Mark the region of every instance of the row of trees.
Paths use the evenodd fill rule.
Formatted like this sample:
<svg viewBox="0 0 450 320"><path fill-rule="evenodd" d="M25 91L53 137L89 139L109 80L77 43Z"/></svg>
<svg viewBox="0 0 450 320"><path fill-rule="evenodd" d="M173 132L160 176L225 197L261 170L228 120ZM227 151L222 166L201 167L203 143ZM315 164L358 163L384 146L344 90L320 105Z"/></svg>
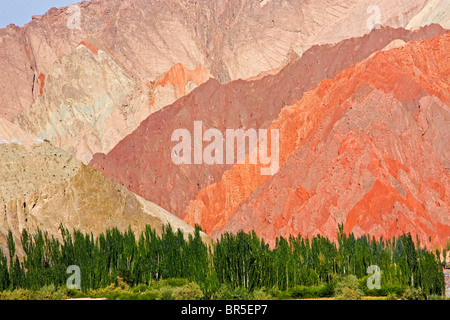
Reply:
<svg viewBox="0 0 450 320"><path fill-rule="evenodd" d="M57 239L39 230L32 234L24 230L21 237L21 245L25 254L22 260L18 258L12 232L7 237L9 256L0 251L0 290L15 288L37 289L45 285L64 286L68 277L67 268L72 265L79 265L81 273L81 286L83 290L105 287L120 277L131 285L147 284L152 280L172 278L186 278L199 284L206 295L224 284L234 288L276 288L282 291L299 285L310 286L330 283L335 276L356 275L359 279L367 277L367 266L376 265L381 269L381 286L421 287L426 295L444 293L445 287L439 250L433 253L421 247L419 241L414 242L410 234L388 240L365 237L355 238L353 234L345 235L340 227L337 243L319 235L311 239L301 237L279 238L273 248L253 233L225 234L210 247L202 241L199 227L186 239L181 231L176 232L169 226L159 235L148 226L137 238L131 229L123 233L116 229L108 230L97 238L79 231L70 232L61 226L61 238Z"/></svg>

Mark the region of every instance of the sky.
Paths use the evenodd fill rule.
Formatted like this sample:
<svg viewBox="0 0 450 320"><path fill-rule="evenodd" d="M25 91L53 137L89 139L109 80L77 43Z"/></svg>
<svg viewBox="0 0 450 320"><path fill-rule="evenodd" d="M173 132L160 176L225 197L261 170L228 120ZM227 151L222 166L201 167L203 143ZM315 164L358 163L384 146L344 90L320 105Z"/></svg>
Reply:
<svg viewBox="0 0 450 320"><path fill-rule="evenodd" d="M34 15L42 15L46 12L52 7L56 7L57 8L67 6L76 3L81 2L81 0L0 0L0 28L3 28L12 23L21 27L27 23L31 21L31 17Z"/></svg>

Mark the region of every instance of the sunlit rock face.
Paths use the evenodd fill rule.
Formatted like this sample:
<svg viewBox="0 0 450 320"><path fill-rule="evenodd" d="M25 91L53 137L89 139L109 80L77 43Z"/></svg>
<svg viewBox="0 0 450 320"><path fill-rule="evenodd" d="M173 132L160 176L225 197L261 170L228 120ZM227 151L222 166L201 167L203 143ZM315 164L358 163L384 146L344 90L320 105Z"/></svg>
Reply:
<svg viewBox="0 0 450 320"><path fill-rule="evenodd" d="M220 182L201 191L190 207L186 221L200 223L214 236L226 231L254 230L261 236L272 241L277 237L301 234L305 236L322 235L335 239L338 225L342 223L345 232L353 232L357 235L367 234L387 238L410 232L419 236L421 243L445 245L450 237L449 199L446 191L449 187L450 152L446 146L450 132L450 95L448 88L449 61L446 56L450 46L450 32L429 41L409 43L403 47L377 53L372 57L343 71L334 79L321 82L317 88L305 94L299 102L282 110L279 117L270 127L280 128L280 157L284 164L276 175L264 180L253 167L235 166L224 174Z"/></svg>
<svg viewBox="0 0 450 320"><path fill-rule="evenodd" d="M301 233L307 235L320 233L334 238L338 224L344 224L346 231L392 236L410 231L440 244L448 238L448 209L445 194L432 190L445 190L448 186L446 158L443 145L447 134L444 123L448 113L447 64L444 60L449 38L441 27L431 27L417 33L383 28L363 38L345 41L335 46L315 47L276 74L251 81L236 81L223 86L211 80L189 95L143 121L137 130L123 140L109 153L95 155L90 165L147 199L153 201L182 218L191 225L199 224L211 235L216 236L225 231L254 230L270 241L278 236ZM281 169L274 177L260 176L260 167L248 165L175 165L171 160L171 134L177 127L192 130L193 120L202 120L204 128L279 128ZM437 124L432 133L438 135L427 142L419 129L430 116ZM372 220L366 212L373 201L378 201L384 205L391 203L392 212L375 206L371 214L381 216L383 221ZM422 157L432 167L425 172L426 166L413 163ZM353 155L347 158L336 153L340 149ZM418 154L421 144L428 151ZM341 170L332 171L341 160ZM397 227L391 220L402 220ZM289 165L295 158L301 163ZM369 148L372 139L378 143Z"/></svg>
<svg viewBox="0 0 450 320"><path fill-rule="evenodd" d="M130 227L138 234L144 230L145 225L150 225L159 235L164 225L169 225L184 232L186 236L193 233L194 229L181 220L158 206L135 195L130 191L91 168L86 166L63 150L35 138L31 144L13 142L0 144L0 248L6 250L6 237L10 229L18 245L19 256L23 254L20 248L20 237L23 229L33 232L38 228L52 236L61 237L59 228L61 224L71 231L77 229L96 236L110 228L117 228L123 232ZM3 139L4 126L0 125L0 133ZM207 237L203 234L204 240L208 241ZM27 134L27 139L32 136Z"/></svg>
<svg viewBox="0 0 450 320"><path fill-rule="evenodd" d="M143 84L154 80L178 63L191 70L201 66L222 83L241 78L245 79L284 65L291 49L300 55L315 44L336 43L344 39L362 36L379 24L394 27L405 27L411 19L421 13L428 4L427 0L397 0L395 5L389 0L278 1L231 0L193 1L163 0L115 0L107 1L94 0L79 3L72 7L52 8L44 16L34 16L31 22L22 28L12 25L0 30L0 54L2 65L0 76L0 116L10 120L32 105L33 101L41 94L47 76L56 62L76 48L83 40L102 48L137 81ZM431 18L416 18L419 24L438 22L442 20Z"/></svg>
<svg viewBox="0 0 450 320"><path fill-rule="evenodd" d="M450 238L448 141L449 133L449 69L448 1L428 0L355 0L304 1L292 0L215 0L209 1L149 0L93 0L60 9L53 8L21 28L12 25L0 30L0 178L0 245L4 246L5 234L10 228L18 238L22 229L40 227L56 235L60 224L97 234L107 227L127 228L130 224L138 232L147 222L158 230L167 222L190 233L198 223L214 238L227 231L254 230L272 244L277 236L321 234L333 238L340 223L346 232L388 237L406 232L416 233L425 244L443 244ZM262 176L259 165L216 164L212 165L176 165L171 159L174 129L192 129L195 121L202 121L203 129L257 129L274 128L280 131L280 169L272 176Z"/></svg>
<svg viewBox="0 0 450 320"><path fill-rule="evenodd" d="M190 71L180 64L174 66L154 82L143 87L105 52L93 44L83 41L78 47L55 63L46 77L41 96L37 97L33 105L12 120L27 131L67 151L86 164L91 160L93 154L99 152L109 152L118 142L135 129L147 116L183 96L208 79L208 74L203 66Z"/></svg>

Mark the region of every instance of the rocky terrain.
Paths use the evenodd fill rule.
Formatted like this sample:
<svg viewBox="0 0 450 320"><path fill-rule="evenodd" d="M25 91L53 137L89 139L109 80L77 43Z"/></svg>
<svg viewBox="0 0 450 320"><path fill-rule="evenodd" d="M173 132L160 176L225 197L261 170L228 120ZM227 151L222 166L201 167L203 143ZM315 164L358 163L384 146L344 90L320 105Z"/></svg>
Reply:
<svg viewBox="0 0 450 320"><path fill-rule="evenodd" d="M70 230L75 228L79 230L97 235L109 228L117 227L124 232L130 225L135 232L141 232L146 224L151 225L157 232L161 232L163 225L169 224L176 229L180 229L187 234L193 232L193 228L158 206L137 196L112 180L108 179L97 171L86 166L61 149L57 148L46 142L41 142L37 139L29 140L31 136L27 136L22 144L17 143L22 131L14 132L17 128L12 124L5 129L7 125L3 123L1 133L5 131L13 133L12 137L19 137L10 142L0 144L0 247L5 250L6 244L6 237L8 230L12 230L16 239L20 239L21 232L25 228L32 231L38 227L42 230L57 236L59 232L59 227L61 223ZM35 141L26 144L25 141Z"/></svg>
<svg viewBox="0 0 450 320"><path fill-rule="evenodd" d="M450 238L449 179L449 50L449 0L329 0L325 1L271 0L219 0L205 1L183 0L93 0L80 2L71 8L53 8L21 28L12 25L0 30L0 246L4 247L7 230L12 229L16 238L24 228L41 228L56 235L60 224L96 234L109 227L127 228L130 224L137 233L147 223L159 230L168 223L189 233L199 223L209 236L218 237L225 232L254 231L272 244L278 236L322 234L333 239L340 224L344 224L344 231L386 237L412 232L428 245L444 245ZM203 129L278 129L280 133L280 169L272 176L261 176L261 164L173 164L171 134L179 128L193 132L194 121L202 121ZM78 26L70 25L77 17L73 10L79 10ZM256 151L248 149L247 159Z"/></svg>
<svg viewBox="0 0 450 320"><path fill-rule="evenodd" d="M428 1L424 8L415 16L410 20L406 27L406 28L411 29L417 27L423 26L434 23L438 23L446 29L450 29L450 2L446 0L432 0Z"/></svg>
<svg viewBox="0 0 450 320"><path fill-rule="evenodd" d="M191 1L165 0L127 0L116 1L93 0L79 3L80 17L79 29L69 25L75 15L65 8L52 8L44 16L34 16L32 21L22 28L12 25L0 30L0 56L3 62L0 77L0 90L2 94L0 105L0 116L10 120L31 106L45 84L45 78L51 71L54 64L84 41L102 48L140 84L155 80L179 62L191 70L203 65L220 83L240 78L245 79L271 69L277 68L285 62L290 50L294 50L300 55L314 44L336 43L344 39L361 36L369 32L376 22L384 26L403 27L425 7L427 0L398 0L394 7L389 0L338 0L320 1L274 0L270 1L238 0ZM377 5L377 10L368 10L372 5Z"/></svg>
<svg viewBox="0 0 450 320"><path fill-rule="evenodd" d="M190 94L168 107L153 114L141 124L137 130L123 140L107 155L95 155L91 165L134 192L149 200L154 202L192 224L198 223L209 232L220 229L216 225L223 227L227 220L238 204L244 201L266 177L252 175L249 168L243 168L231 178L224 172L231 169L231 165L175 165L171 160L171 150L175 144L170 141L172 132L177 128L186 128L192 131L193 120L202 120L205 128L217 128L224 132L225 128L266 128L277 118L282 108L302 98L303 93L314 88L321 80L334 77L344 69L367 58L397 40L408 41L415 39L431 39L445 30L437 26L433 26L414 32L399 29L381 28L362 38L347 40L333 46L328 45L315 47L308 51L299 59L287 66L276 75L264 77L255 81L236 81L221 86L217 81L211 80ZM295 134L280 137L280 143L296 140ZM226 186L215 186L220 180L225 181ZM311 112L315 117L322 114ZM282 151L281 158L287 155ZM207 210L204 214L198 211ZM202 207L207 204L207 209Z"/></svg>
<svg viewBox="0 0 450 320"><path fill-rule="evenodd" d="M208 79L207 71L201 67L194 70L189 70L179 63L152 82L148 82L143 88L118 64L104 51L84 40L80 45L52 65L48 75L42 78L43 83L42 91L31 107L27 109L13 120L23 129L62 148L86 164L91 160L93 154L99 152L107 153L122 139L134 130L147 116L188 93Z"/></svg>
<svg viewBox="0 0 450 320"><path fill-rule="evenodd" d="M26 132L17 125L14 124L5 119L0 118L0 144L8 144L12 143L24 146L24 148L29 149L35 144L39 143L44 141Z"/></svg>
<svg viewBox="0 0 450 320"><path fill-rule="evenodd" d="M191 223L201 223L209 232L222 231L254 230L262 237L273 240L276 236L321 234L333 238L339 224L344 224L344 232L352 232L356 235L368 234L390 238L408 232L419 235L422 243L437 243L444 245L450 237L450 227L448 198L450 154L446 145L449 140L450 117L448 85L449 61L445 58L450 46L450 33L428 41L411 43L403 47L380 53L344 71L333 80L321 82L317 88L305 94L299 102L282 110L279 117L270 127L280 128L280 157L285 163L274 177L264 179L255 168L236 165L222 176L221 181L204 189L190 205L185 220Z"/></svg>

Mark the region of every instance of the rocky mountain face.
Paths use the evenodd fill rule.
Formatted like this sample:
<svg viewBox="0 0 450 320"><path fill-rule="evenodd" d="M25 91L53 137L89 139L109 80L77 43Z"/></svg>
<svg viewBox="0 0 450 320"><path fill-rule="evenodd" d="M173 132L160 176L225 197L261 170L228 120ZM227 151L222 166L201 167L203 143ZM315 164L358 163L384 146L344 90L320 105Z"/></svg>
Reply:
<svg viewBox="0 0 450 320"><path fill-rule="evenodd" d="M26 148L29 150L34 144L43 142L44 141L26 132L21 128L19 126L12 123L5 119L0 118L0 145L4 144L8 144L12 143L24 146Z"/></svg>
<svg viewBox="0 0 450 320"><path fill-rule="evenodd" d="M450 154L446 146L450 132L450 117L448 84L449 62L446 58L450 45L450 32L432 40L409 43L403 47L380 53L342 72L335 79L322 81L317 88L306 93L302 99L294 105L285 107L271 126L280 130L280 159L284 164L276 175L266 179L258 174L258 170L251 166L235 166L223 174L221 181L202 190L190 205L185 220L191 223L200 223L211 233L246 231L255 230L260 236L273 241L275 237L301 234L308 236L319 234L334 238L339 224L344 224L344 232L353 232L357 235L368 234L387 238L409 232L419 235L422 243L445 245L450 236L449 206L448 201Z"/></svg>
<svg viewBox="0 0 450 320"><path fill-rule="evenodd" d="M254 230L272 244L277 236L321 234L333 238L340 223L346 232L388 237L406 232L417 234L426 244L443 244L450 238L449 181L449 59L449 2L444 0L329 0L325 1L295 0L92 0L67 8L53 8L21 28L12 25L0 30L0 246L4 246L5 234L11 228L17 238L23 228L40 228L57 235L60 222L67 227L97 234L108 227L126 228L130 225L138 232L147 223L159 230L168 223L189 233L196 222L215 238L228 231ZM280 168L274 176L261 176L261 165L217 164L173 164L171 134L179 128L194 132L194 121L202 121L202 129L276 129L280 131ZM247 149L247 159L255 152Z"/></svg>
<svg viewBox="0 0 450 320"><path fill-rule="evenodd" d="M31 231L38 228L58 237L60 223L70 230L75 228L79 230L97 235L109 228L117 227L124 232L130 225L134 232L142 232L146 224L151 225L157 232L161 232L163 225L170 224L173 228L182 230L186 235L193 232L193 228L158 206L141 198L115 182L105 177L99 172L83 164L61 149L57 148L46 142L41 142L35 138L33 143L27 144L28 135L22 144L18 144L16 139L11 143L0 143L0 245L1 249L6 249L6 237L8 230L13 231L14 237L18 240L24 228ZM6 131L13 132L17 128L11 123ZM2 121L2 135L7 124ZM20 130L12 135L16 137L22 134Z"/></svg>
<svg viewBox="0 0 450 320"><path fill-rule="evenodd" d="M446 0L430 0L420 12L410 20L406 27L406 28L410 29L423 26L434 23L438 23L446 29L450 29L450 2Z"/></svg>
<svg viewBox="0 0 450 320"><path fill-rule="evenodd" d="M91 160L93 154L99 152L108 152L124 137L135 129L148 115L183 96L208 79L207 69L201 67L190 71L179 63L152 83L148 82L144 88L140 87L131 74L118 64L104 51L93 44L83 41L79 46L52 65L50 72L45 78L45 83L40 94L31 107L25 110L13 120L23 129L64 149L86 164Z"/></svg>
<svg viewBox="0 0 450 320"><path fill-rule="evenodd" d="M277 68L284 63L290 50L294 50L300 55L314 44L336 43L344 39L363 36L377 23L387 26L403 27L426 6L427 0L397 0L393 7L391 0L340 0L318 1L278 0L265 1L245 0L182 1L174 0L117 0L113 1L93 0L79 3L74 10L52 8L44 16L34 16L32 21L22 28L11 25L0 31L0 56L3 62L0 77L0 90L2 97L0 104L0 116L11 120L29 107L40 94L45 84L45 79L52 69L54 64L84 41L102 48L137 81L142 85L165 73L179 62L191 70L203 65L220 83L241 78L245 79L271 69Z"/></svg>
<svg viewBox="0 0 450 320"><path fill-rule="evenodd" d="M195 200L201 190L219 181L225 171L230 169L232 165L175 165L171 159L171 154L174 144L171 140L172 132L178 128L186 128L192 133L194 120L201 120L205 128L217 128L223 132L227 129L250 128L267 128L278 116L282 108L302 98L304 92L313 89L321 80L334 77L344 69L367 58L372 54L384 48L397 39L408 41L418 39L431 39L445 31L440 26L433 26L412 32L401 29L381 28L364 37L346 40L336 45L317 46L309 50L299 59L287 66L274 76L267 76L255 81L235 81L222 86L216 80L210 80L189 95L179 100L170 106L153 114L140 124L138 129L124 139L109 154L96 154L90 165L143 197L160 205L176 215L183 218L191 200ZM216 200L212 202L229 206L228 202ZM216 196L225 196L220 191ZM235 191L238 197L242 193Z"/></svg>

